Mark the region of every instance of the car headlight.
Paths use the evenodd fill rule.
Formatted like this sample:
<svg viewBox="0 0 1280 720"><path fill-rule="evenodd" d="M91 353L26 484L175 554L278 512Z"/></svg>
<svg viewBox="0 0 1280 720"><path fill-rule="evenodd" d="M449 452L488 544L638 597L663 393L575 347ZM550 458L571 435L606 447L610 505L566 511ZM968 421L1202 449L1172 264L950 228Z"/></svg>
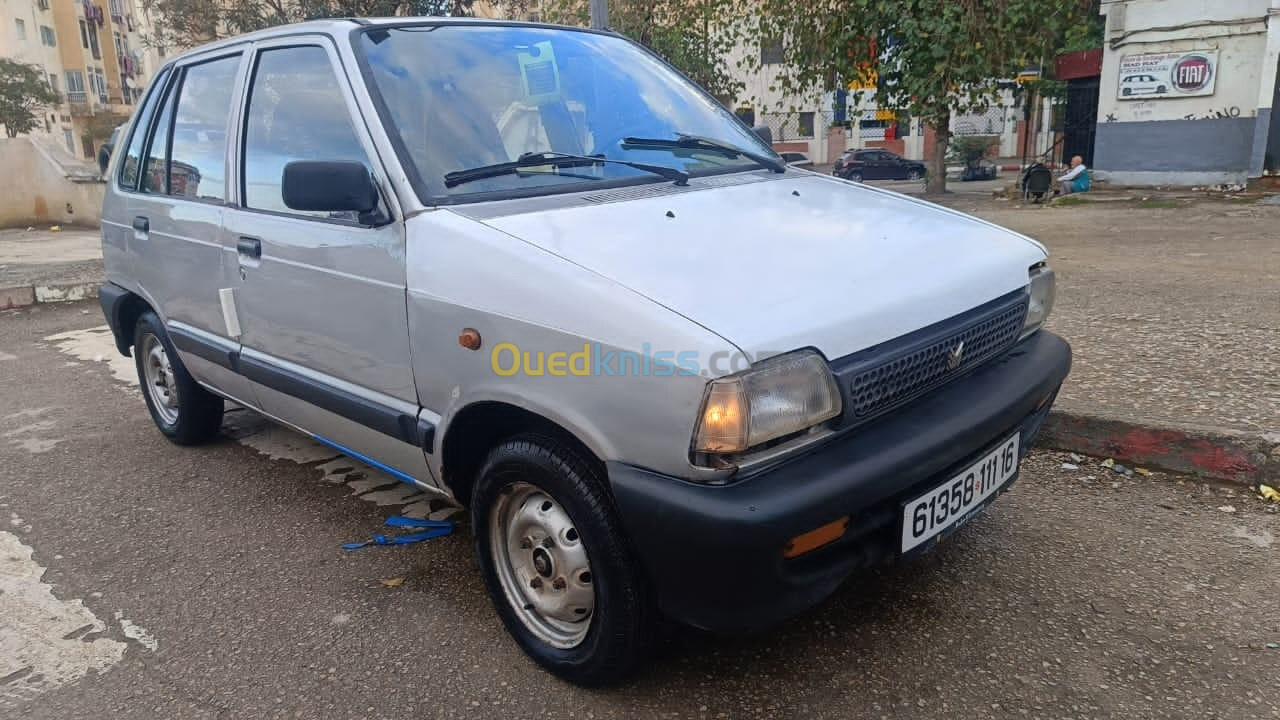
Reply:
<svg viewBox="0 0 1280 720"><path fill-rule="evenodd" d="M737 453L773 440L805 430L840 414L842 407L838 389L826 361L813 350L802 350L768 359L739 374L715 380L708 384L694 438L693 451L703 453Z"/></svg>
<svg viewBox="0 0 1280 720"><path fill-rule="evenodd" d="M1021 337L1025 338L1039 329L1047 319L1053 307L1056 293L1054 272L1046 263L1039 263L1031 268L1029 272L1029 306Z"/></svg>

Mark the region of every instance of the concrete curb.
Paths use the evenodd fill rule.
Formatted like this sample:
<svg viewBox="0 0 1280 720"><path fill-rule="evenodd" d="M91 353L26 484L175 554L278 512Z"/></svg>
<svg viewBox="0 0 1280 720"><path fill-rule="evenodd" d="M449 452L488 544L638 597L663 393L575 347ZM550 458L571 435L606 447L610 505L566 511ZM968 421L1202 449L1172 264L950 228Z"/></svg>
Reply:
<svg viewBox="0 0 1280 720"><path fill-rule="evenodd" d="M1260 482L1275 486L1280 480L1280 433L1249 433L1217 428L1184 428L1158 427L1141 422L1103 418L1070 412L1054 411L1049 414L1038 444L1049 448L1114 459L1122 464L1149 467L1255 487Z"/></svg>
<svg viewBox="0 0 1280 720"><path fill-rule="evenodd" d="M101 282L82 282L42 285L34 285L0 288L0 310L12 309L42 303L78 301L95 297Z"/></svg>

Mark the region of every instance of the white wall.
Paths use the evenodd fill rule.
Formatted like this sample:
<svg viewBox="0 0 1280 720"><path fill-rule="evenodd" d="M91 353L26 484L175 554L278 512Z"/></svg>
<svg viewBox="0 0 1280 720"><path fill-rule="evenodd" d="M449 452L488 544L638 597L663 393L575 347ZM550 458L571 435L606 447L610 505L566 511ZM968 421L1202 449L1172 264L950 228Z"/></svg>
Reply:
<svg viewBox="0 0 1280 720"><path fill-rule="evenodd" d="M1102 4L1107 20L1100 92L1095 164L1110 180L1124 184L1164 184L1191 185L1242 181L1259 173L1271 113L1259 100L1274 91L1274 55L1268 55L1269 32L1274 36L1280 16L1280 0L1119 0ZM1217 51L1213 94L1197 96L1171 94L1159 98L1128 100L1118 98L1121 62L1125 56L1188 51Z"/></svg>
<svg viewBox="0 0 1280 720"><path fill-rule="evenodd" d="M1234 107L1241 117L1256 116L1260 80L1263 72L1261 60L1266 49L1267 15L1273 0L1131 0L1125 3L1104 4L1103 10L1108 16L1099 101L1099 122L1149 121L1212 117L1219 111L1229 115ZM1212 95L1193 97L1174 97L1146 100L1122 100L1118 98L1119 70L1122 58L1131 55L1216 49L1219 53L1215 90ZM1216 24L1153 32L1147 28L1182 26L1205 22Z"/></svg>
<svg viewBox="0 0 1280 720"><path fill-rule="evenodd" d="M27 137L0 138L0 166L8 177L22 178L22 182L10 183L10 188L0 194L0 227L24 227L28 225L52 223L98 226L106 183L99 180L74 181L66 177L65 171L37 148L35 139Z"/></svg>

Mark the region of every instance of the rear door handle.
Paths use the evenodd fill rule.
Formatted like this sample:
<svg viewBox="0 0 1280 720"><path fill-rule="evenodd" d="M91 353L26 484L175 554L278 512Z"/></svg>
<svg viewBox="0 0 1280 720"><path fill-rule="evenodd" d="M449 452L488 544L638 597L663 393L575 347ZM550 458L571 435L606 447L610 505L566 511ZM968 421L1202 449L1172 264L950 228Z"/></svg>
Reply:
<svg viewBox="0 0 1280 720"><path fill-rule="evenodd" d="M237 249L240 254L252 258L257 259L261 257L261 240L257 238L247 237L241 236L237 243Z"/></svg>
<svg viewBox="0 0 1280 720"><path fill-rule="evenodd" d="M144 233L149 232L149 219L144 216L135 216L132 222L132 226L135 231Z"/></svg>

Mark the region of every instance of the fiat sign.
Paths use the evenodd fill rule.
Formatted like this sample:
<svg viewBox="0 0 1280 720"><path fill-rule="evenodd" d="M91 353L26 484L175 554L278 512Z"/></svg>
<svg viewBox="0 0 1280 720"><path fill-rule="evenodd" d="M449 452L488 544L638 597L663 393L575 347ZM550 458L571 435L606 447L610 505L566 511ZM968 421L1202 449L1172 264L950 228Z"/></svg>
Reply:
<svg viewBox="0 0 1280 720"><path fill-rule="evenodd" d="M1217 50L1200 51L1135 55L1124 56L1121 60L1117 94L1120 100L1157 99L1213 95L1216 80Z"/></svg>
<svg viewBox="0 0 1280 720"><path fill-rule="evenodd" d="M1172 71L1173 86L1175 90L1187 94L1196 93L1208 86L1212 79L1212 63L1203 55L1197 54L1183 56L1174 63Z"/></svg>

